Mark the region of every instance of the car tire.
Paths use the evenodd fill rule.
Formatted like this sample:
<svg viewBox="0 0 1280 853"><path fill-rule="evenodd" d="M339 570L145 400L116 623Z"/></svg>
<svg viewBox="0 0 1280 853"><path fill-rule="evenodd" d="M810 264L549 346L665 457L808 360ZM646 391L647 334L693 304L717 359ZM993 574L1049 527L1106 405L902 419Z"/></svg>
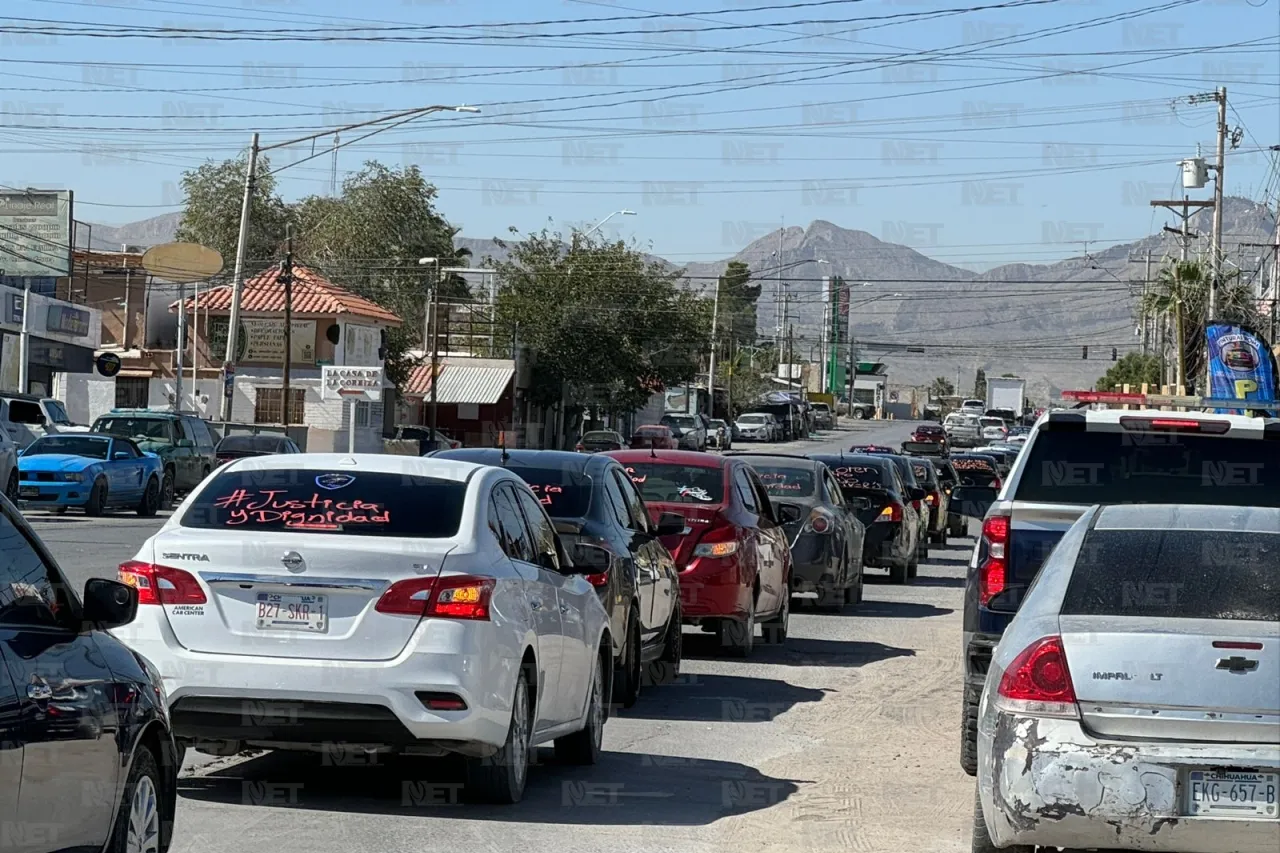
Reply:
<svg viewBox="0 0 1280 853"><path fill-rule="evenodd" d="M609 659L607 648L597 655L597 661L590 685L585 727L581 730L555 740L554 745L557 760L565 764L581 766L595 765L598 761L602 750L603 729L609 715L604 701L605 681Z"/></svg>
<svg viewBox="0 0 1280 853"><path fill-rule="evenodd" d="M518 675L512 703L512 715L506 738L501 748L491 756L480 758L468 758L466 762L466 791L469 797L483 803L509 805L517 803L522 799L527 779L532 749L530 742L532 726L532 709L526 672L522 669Z"/></svg>
<svg viewBox="0 0 1280 853"><path fill-rule="evenodd" d="M641 659L641 642L638 610L634 607L629 610L623 665L617 669L613 685L611 701L622 708L632 708L636 703L640 695L643 670Z"/></svg>
<svg viewBox="0 0 1280 853"><path fill-rule="evenodd" d="M105 513L107 504L107 485L106 480L100 477L95 480L88 499L84 507L86 515L94 517L100 517Z"/></svg>
<svg viewBox="0 0 1280 853"><path fill-rule="evenodd" d="M172 827L171 820L164 815L161 775L157 760L148 747L140 745L135 753L111 834L105 849L107 853L132 853L136 851L156 850L162 853L168 849Z"/></svg>
<svg viewBox="0 0 1280 853"><path fill-rule="evenodd" d="M977 741L978 709L976 704L968 697L967 693L962 698L962 713L960 731L961 740L960 747L960 765L964 772L972 777L977 775Z"/></svg>
<svg viewBox="0 0 1280 853"><path fill-rule="evenodd" d="M863 409L855 409L853 416L856 420L862 420L866 419L866 415Z"/></svg>
<svg viewBox="0 0 1280 853"><path fill-rule="evenodd" d="M675 682L680 674L683 652L683 629L682 612L678 604L672 612L666 632L663 655L658 659L649 663L647 669L649 682L656 686L667 685Z"/></svg>
<svg viewBox="0 0 1280 853"><path fill-rule="evenodd" d="M750 656L754 646L754 636L756 622L754 592L747 617L743 619L723 619L717 624L716 635L721 648L733 656L740 658L746 658Z"/></svg>
<svg viewBox="0 0 1280 853"><path fill-rule="evenodd" d="M202 468L201 482L209 477L211 472L211 468L207 465Z"/></svg>
<svg viewBox="0 0 1280 853"><path fill-rule="evenodd" d="M772 645L781 645L786 642L789 632L789 623L791 595L785 593L782 597L782 605L778 614L762 624L762 632L764 643Z"/></svg>
<svg viewBox="0 0 1280 853"><path fill-rule="evenodd" d="M914 579L918 577L919 563L920 562L919 558L913 558L908 565L907 570L907 574L908 580Z"/></svg>
<svg viewBox="0 0 1280 853"><path fill-rule="evenodd" d="M890 583L898 585L906 584L910 574L910 560L905 560L900 564L890 564L889 569L889 575Z"/></svg>
<svg viewBox="0 0 1280 853"><path fill-rule="evenodd" d="M818 597L815 603L817 608L828 613L838 614L842 611L846 603L846 593L844 588L831 587L821 587L818 592Z"/></svg>
<svg viewBox="0 0 1280 853"><path fill-rule="evenodd" d="M854 584L847 589L848 599L851 604L856 606L862 604L864 600L864 585L865 571L864 566L860 564L858 568L857 578Z"/></svg>
<svg viewBox="0 0 1280 853"><path fill-rule="evenodd" d="M1017 845L1006 847L997 847L990 837L984 818L980 798L975 784L973 820L971 842L971 853L1035 853L1035 847L1027 845Z"/></svg>
<svg viewBox="0 0 1280 853"><path fill-rule="evenodd" d="M15 503L19 499L19 475L16 464L15 465L9 476L5 489L5 496Z"/></svg>
<svg viewBox="0 0 1280 853"><path fill-rule="evenodd" d="M161 499L161 489L159 481L156 477L151 477L148 482L142 498L136 510L139 517L154 517L158 511Z"/></svg>
<svg viewBox="0 0 1280 853"><path fill-rule="evenodd" d="M167 467L163 473L161 487L161 509L166 511L173 509L176 497L176 475L173 469Z"/></svg>

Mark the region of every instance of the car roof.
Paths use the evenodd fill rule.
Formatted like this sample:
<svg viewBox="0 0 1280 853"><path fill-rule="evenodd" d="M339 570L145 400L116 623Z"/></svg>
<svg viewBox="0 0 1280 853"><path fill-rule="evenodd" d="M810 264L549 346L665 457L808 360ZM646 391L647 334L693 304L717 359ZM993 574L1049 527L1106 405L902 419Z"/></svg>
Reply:
<svg viewBox="0 0 1280 853"><path fill-rule="evenodd" d="M1219 531L1280 534L1280 508L1247 506L1181 505L1175 504L1127 504L1102 506L1095 519L1094 530L1109 530L1158 529L1162 530Z"/></svg>
<svg viewBox="0 0 1280 853"><path fill-rule="evenodd" d="M1226 421L1230 423L1230 434L1244 433L1236 437L1261 437L1266 430L1274 431L1280 429L1280 418L1264 418L1199 411L1171 412L1151 409L1122 410L1118 409L1064 409L1045 412L1037 423L1037 428L1047 420L1055 422L1067 422L1084 420L1086 427L1101 425L1113 426L1118 428L1122 419L1170 419L1183 420Z"/></svg>
<svg viewBox="0 0 1280 853"><path fill-rule="evenodd" d="M764 451L739 451L723 455L741 458L751 464L752 460L773 460L780 465L788 462L797 463L794 467L804 468L812 470L823 463L810 457L793 454L779 453L771 453Z"/></svg>
<svg viewBox="0 0 1280 853"><path fill-rule="evenodd" d="M234 471L272 470L293 469L401 474L466 482L477 470L492 467L460 460L390 454L303 453L251 457L230 463L227 468L234 466Z"/></svg>
<svg viewBox="0 0 1280 853"><path fill-rule="evenodd" d="M425 458L464 461L486 466L512 469L525 468L557 469L583 472L592 467L600 467L607 464L598 454L586 454L568 451L524 449L508 450L504 461L502 448L459 448L433 452Z"/></svg>
<svg viewBox="0 0 1280 853"><path fill-rule="evenodd" d="M663 463L684 465L689 467L726 468L733 457L728 457L687 450L641 449L610 451L604 454L623 463Z"/></svg>
<svg viewBox="0 0 1280 853"><path fill-rule="evenodd" d="M134 409L124 408L122 409L114 409L98 417L101 418L115 416L125 416L139 418L144 418L148 417L157 418L172 419L180 417L195 417L173 412L158 411L149 409Z"/></svg>

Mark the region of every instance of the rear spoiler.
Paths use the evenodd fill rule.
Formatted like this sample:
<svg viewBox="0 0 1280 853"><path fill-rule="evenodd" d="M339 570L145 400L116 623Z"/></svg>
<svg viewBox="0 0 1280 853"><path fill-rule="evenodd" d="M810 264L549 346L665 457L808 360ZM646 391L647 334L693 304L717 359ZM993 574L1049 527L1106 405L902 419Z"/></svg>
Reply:
<svg viewBox="0 0 1280 853"><path fill-rule="evenodd" d="M904 454L915 456L927 456L946 457L949 455L945 447L941 444L928 442L912 442L908 441L902 443L902 450Z"/></svg>
<svg viewBox="0 0 1280 853"><path fill-rule="evenodd" d="M1064 391L1060 392L1063 400L1075 403L1075 409L1090 405L1101 405L1112 406L1131 405L1146 408L1170 408L1244 411L1266 417L1273 417L1280 412L1280 400L1263 400L1236 398L1222 398L1195 396L1114 392L1080 391Z"/></svg>

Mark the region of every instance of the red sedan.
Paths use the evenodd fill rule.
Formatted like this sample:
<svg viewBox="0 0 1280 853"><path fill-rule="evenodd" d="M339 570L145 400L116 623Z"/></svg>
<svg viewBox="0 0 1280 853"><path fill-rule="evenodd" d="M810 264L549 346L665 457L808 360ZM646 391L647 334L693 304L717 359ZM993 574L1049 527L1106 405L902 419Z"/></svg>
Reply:
<svg viewBox="0 0 1280 853"><path fill-rule="evenodd" d="M783 643L789 625L791 557L787 536L756 473L743 460L688 451L628 451L608 452L622 463L644 498L652 519L670 511L685 518L684 532L661 540L673 555L680 572L680 595L684 621L715 632L721 646L744 658L752 651L757 623L761 625L766 643Z"/></svg>
<svg viewBox="0 0 1280 853"><path fill-rule="evenodd" d="M634 449L648 448L657 449L677 449L678 441L670 427L663 425L644 425L636 428L630 440L630 447Z"/></svg>
<svg viewBox="0 0 1280 853"><path fill-rule="evenodd" d="M941 425L931 424L925 424L916 428L910 437L910 441L916 443L931 443L945 445L947 442L947 436L945 430Z"/></svg>

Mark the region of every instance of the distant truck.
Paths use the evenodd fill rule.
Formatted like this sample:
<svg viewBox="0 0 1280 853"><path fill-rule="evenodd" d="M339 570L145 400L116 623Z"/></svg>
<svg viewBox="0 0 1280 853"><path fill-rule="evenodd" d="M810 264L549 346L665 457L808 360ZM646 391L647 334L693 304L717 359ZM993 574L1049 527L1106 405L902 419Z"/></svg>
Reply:
<svg viewBox="0 0 1280 853"><path fill-rule="evenodd" d="M987 412L994 409L1011 410L1016 418L1023 414L1025 399L1025 380L1017 378L987 378L986 405Z"/></svg>

